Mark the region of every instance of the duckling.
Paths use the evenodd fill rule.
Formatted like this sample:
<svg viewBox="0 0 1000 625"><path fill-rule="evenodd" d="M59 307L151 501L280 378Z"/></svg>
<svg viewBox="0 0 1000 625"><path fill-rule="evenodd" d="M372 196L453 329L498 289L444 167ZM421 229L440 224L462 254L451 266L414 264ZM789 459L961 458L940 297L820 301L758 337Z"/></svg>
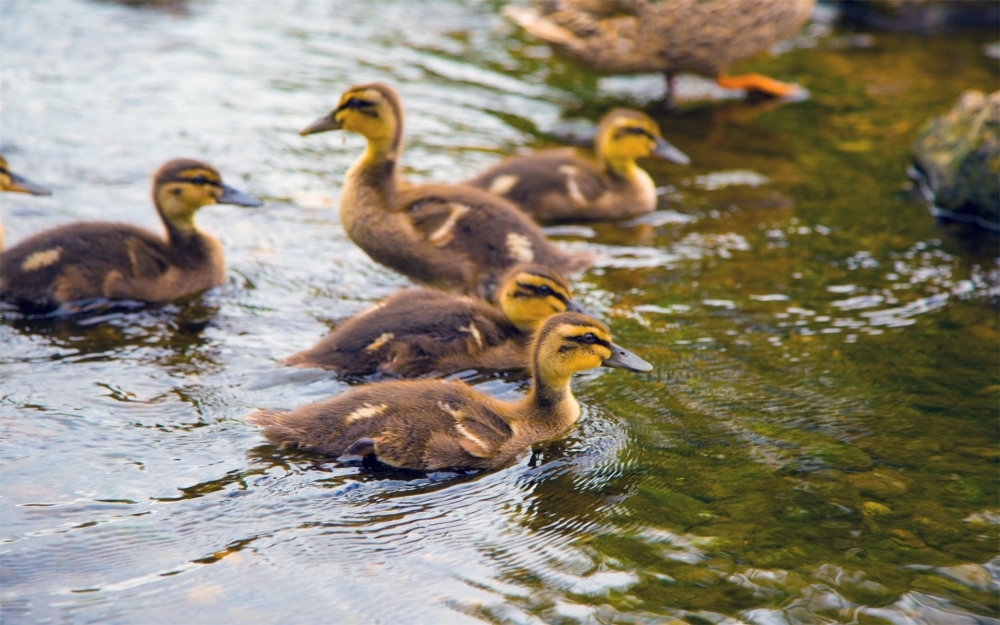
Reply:
<svg viewBox="0 0 1000 625"><path fill-rule="evenodd" d="M666 75L669 99L674 73L692 72L714 78L721 87L755 91L777 97L791 96L802 88L758 74L728 76L726 72L729 67L749 58L797 32L809 17L816 0L672 0L665 2L650 0L551 0L543 3L543 10L508 5L503 11L506 17L562 54L603 74L629 74L661 71Z"/></svg>
<svg viewBox="0 0 1000 625"><path fill-rule="evenodd" d="M532 342L532 387L525 398L509 403L481 394L462 382L441 380L389 381L356 388L336 397L304 406L289 412L264 410L248 415L246 422L264 427L266 437L275 442L306 448L334 456L376 456L380 461L395 467L429 471L447 468L489 469L501 466L530 445L562 436L579 418L581 409L570 388L570 377L577 372L602 366L617 367L639 372L652 371L652 366L638 356L612 343L607 326L581 313L567 312L548 317Z"/></svg>
<svg viewBox="0 0 1000 625"><path fill-rule="evenodd" d="M655 184L648 174L635 163L636 159L655 155L678 164L690 164L690 158L663 139L658 124L639 111L616 109L607 114L600 123L595 141L597 162L583 158L571 150L550 150L506 159L469 181L470 185L485 189L509 199L537 220L550 223L609 220L631 217L653 211L656 206Z"/></svg>
<svg viewBox="0 0 1000 625"><path fill-rule="evenodd" d="M527 347L530 337L547 317L565 311L584 312L572 299L570 289L563 278L553 270L537 265L517 265L509 270L501 281L498 296L499 310L480 299L452 294L432 289L407 289L395 294L353 317L324 338L314 347L285 359L284 364L331 369L347 375L366 375L381 373L402 377L415 377L430 374L445 375L469 369L511 370L529 368Z"/></svg>
<svg viewBox="0 0 1000 625"><path fill-rule="evenodd" d="M72 312L75 302L99 298L160 303L222 284L225 276L222 246L217 239L196 229L193 218L198 208L210 204L233 204L243 206L261 206L259 200L222 183L219 173L209 165L195 160L179 159L164 164L154 175L153 200L167 231L166 240L146 230L129 225L105 222L79 222L47 230L26 239L0 255L0 298L28 308L51 310L61 308Z"/></svg>
<svg viewBox="0 0 1000 625"><path fill-rule="evenodd" d="M51 195L51 191L41 186L31 182L21 176L10 171L8 167L8 163L4 155L0 154L0 191L25 193L35 195Z"/></svg>
<svg viewBox="0 0 1000 625"><path fill-rule="evenodd" d="M548 241L537 225L508 201L479 189L463 185L431 184L411 186L400 181L398 167L403 145L403 108L397 93L386 84L375 83L351 87L342 96L336 108L301 131L302 136L332 130L346 130L359 133L368 140L365 154L347 171L340 201L340 216L346 232L371 258L421 283L475 294L492 299L500 277L509 267L521 263L535 263L565 274L587 266L593 261L589 255L564 252Z"/></svg>
<svg viewBox="0 0 1000 625"><path fill-rule="evenodd" d="M4 155L0 154L0 191L25 193L35 195L51 195L51 191L24 178L12 172L8 168L8 164ZM0 225L0 251L3 250L5 243L5 232L2 225Z"/></svg>

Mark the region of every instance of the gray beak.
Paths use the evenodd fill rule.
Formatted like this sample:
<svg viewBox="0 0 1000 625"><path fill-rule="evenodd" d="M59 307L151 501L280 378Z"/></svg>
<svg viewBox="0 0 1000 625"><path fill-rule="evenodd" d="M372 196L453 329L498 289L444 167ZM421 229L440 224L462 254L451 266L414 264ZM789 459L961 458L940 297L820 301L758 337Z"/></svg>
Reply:
<svg viewBox="0 0 1000 625"><path fill-rule="evenodd" d="M573 300L566 300L566 311L568 312L581 313L590 317L597 318L590 313L584 308Z"/></svg>
<svg viewBox="0 0 1000 625"><path fill-rule="evenodd" d="M658 137L655 140L656 146L652 153L671 162L684 165L690 164L690 158L678 149L662 138Z"/></svg>
<svg viewBox="0 0 1000 625"><path fill-rule="evenodd" d="M11 185L5 191L20 192L35 195L51 195L51 191L41 186L31 182L18 175L8 171L11 181Z"/></svg>
<svg viewBox="0 0 1000 625"><path fill-rule="evenodd" d="M652 371L653 366L635 354L614 344L611 345L612 352L611 356L603 361L603 366L617 368L621 368L636 372L647 372Z"/></svg>
<svg viewBox="0 0 1000 625"><path fill-rule="evenodd" d="M341 123L336 120L335 115L337 111L335 110L316 120L298 133L302 136L324 132L332 130L337 130L342 129Z"/></svg>
<svg viewBox="0 0 1000 625"><path fill-rule="evenodd" d="M217 199L217 203L222 204L229 204L250 207L259 207L264 204L257 198L248 194L235 189L222 183L223 194Z"/></svg>

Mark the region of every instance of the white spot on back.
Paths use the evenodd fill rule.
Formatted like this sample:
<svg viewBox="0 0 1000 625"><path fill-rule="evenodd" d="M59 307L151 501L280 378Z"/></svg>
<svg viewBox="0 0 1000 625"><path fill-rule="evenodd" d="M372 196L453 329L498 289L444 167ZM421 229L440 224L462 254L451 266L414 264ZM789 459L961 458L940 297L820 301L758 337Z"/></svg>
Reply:
<svg viewBox="0 0 1000 625"><path fill-rule="evenodd" d="M512 189L516 185L519 180L518 176L510 174L505 174L494 178L489 187L489 192L499 195L504 195Z"/></svg>
<svg viewBox="0 0 1000 625"><path fill-rule="evenodd" d="M443 401L439 401L438 406L441 410L448 414L457 420L458 418L462 416L462 412L454 408L449 404Z"/></svg>
<svg viewBox="0 0 1000 625"><path fill-rule="evenodd" d="M455 427L457 432L470 441L484 454L488 452L489 448L483 441L465 429L461 424L456 422Z"/></svg>
<svg viewBox="0 0 1000 625"><path fill-rule="evenodd" d="M58 247L33 253L24 260L20 268L26 272L36 270L50 265L58 261L61 253L61 248Z"/></svg>
<svg viewBox="0 0 1000 625"><path fill-rule="evenodd" d="M454 237L453 231L459 219L471 210L469 206L458 203L450 203L451 210L449 215L442 225L429 236L429 241L436 246L440 247L449 243Z"/></svg>
<svg viewBox="0 0 1000 625"><path fill-rule="evenodd" d="M379 415L387 409L387 404L382 404L375 406L366 403L362 407L357 409L349 414L344 419L344 423L348 424L361 419L370 418Z"/></svg>
<svg viewBox="0 0 1000 625"><path fill-rule="evenodd" d="M395 337L394 333L386 332L381 335L374 341L366 347L366 351L371 352L376 350L380 348L390 341Z"/></svg>
<svg viewBox="0 0 1000 625"><path fill-rule="evenodd" d="M506 238L506 245L508 252L508 257L518 262L525 263L533 262L534 256L532 245L530 240L524 235L518 233L510 232Z"/></svg>
<svg viewBox="0 0 1000 625"><path fill-rule="evenodd" d="M581 191L578 183L576 177L578 170L575 166L569 165L561 165L557 170L567 176L567 191L574 203L582 207L587 205L587 201Z"/></svg>
<svg viewBox="0 0 1000 625"><path fill-rule="evenodd" d="M473 337L476 341L481 350L483 346L482 336L476 325L471 321L468 327L461 327L460 330L465 332L469 332Z"/></svg>

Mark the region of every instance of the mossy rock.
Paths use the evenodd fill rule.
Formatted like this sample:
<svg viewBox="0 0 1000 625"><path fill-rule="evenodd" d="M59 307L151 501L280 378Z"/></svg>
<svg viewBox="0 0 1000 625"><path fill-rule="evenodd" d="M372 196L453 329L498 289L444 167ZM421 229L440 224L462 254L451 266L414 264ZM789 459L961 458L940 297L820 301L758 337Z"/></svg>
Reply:
<svg viewBox="0 0 1000 625"><path fill-rule="evenodd" d="M942 208L1000 223L1000 90L987 96L977 90L969 90L962 94L954 108L944 116L932 119L922 131L914 146L915 161L935 195L935 204Z"/></svg>

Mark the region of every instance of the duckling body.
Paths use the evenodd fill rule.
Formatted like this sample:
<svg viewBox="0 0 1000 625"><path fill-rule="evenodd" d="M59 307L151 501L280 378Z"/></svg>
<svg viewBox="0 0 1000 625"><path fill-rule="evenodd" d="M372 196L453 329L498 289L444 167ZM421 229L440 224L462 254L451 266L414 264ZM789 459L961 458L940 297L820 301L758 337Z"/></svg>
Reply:
<svg viewBox="0 0 1000 625"><path fill-rule="evenodd" d="M502 466L528 446L560 436L576 423L581 410L568 385L573 372L605 365L646 372L652 368L640 358L612 344L606 326L582 314L569 312L549 317L533 342L533 387L526 397L516 402L504 402L484 395L459 381L400 381L379 383L356 388L341 395L287 412L262 410L246 417L249 423L263 426L267 437L277 443L303 447L334 456L375 454L382 462L396 467L430 471L446 468L488 469Z"/></svg>
<svg viewBox="0 0 1000 625"><path fill-rule="evenodd" d="M421 283L491 297L503 272L517 263L535 263L565 273L586 267L590 261L588 256L564 252L551 243L534 223L510 203L482 190L463 185L434 184L407 186L399 179L398 163L402 148L403 110L395 91L386 85L376 83L353 87L344 94L337 108L302 131L303 135L342 129L358 132L368 139L367 152L347 171L340 201L340 216L346 232L372 259Z"/></svg>
<svg viewBox="0 0 1000 625"><path fill-rule="evenodd" d="M549 150L506 159L469 181L470 185L485 189L509 199L538 221L553 223L620 219L650 212L656 208L656 187L650 176L636 164L635 159L655 155L684 165L690 162L686 156L662 138L657 124L647 116L637 111L618 109L606 115L600 123L595 141L598 157L596 161L581 157L572 150Z"/></svg>
<svg viewBox="0 0 1000 625"><path fill-rule="evenodd" d="M549 316L567 310L582 310L573 302L566 282L552 270L535 265L517 265L502 280L498 310L481 299L447 293L431 289L407 289L391 296L347 321L312 348L289 357L282 362L290 365L331 369L346 375L368 375L380 373L402 377L413 377L431 374L444 375L470 369L487 369L497 371L529 368L528 342L535 328Z"/></svg>
<svg viewBox="0 0 1000 625"><path fill-rule="evenodd" d="M258 200L222 184L218 172L206 164L189 160L175 160L164 165L156 174L154 185L154 201L168 232L166 239L135 226L105 222L81 222L48 230L26 239L0 255L0 295L6 300L31 308L56 309L74 302L99 298L160 303L222 284L226 275L221 243L215 238L196 229L193 222L194 212L204 204L229 203L251 206L261 205Z"/></svg>
<svg viewBox="0 0 1000 625"><path fill-rule="evenodd" d="M669 77L678 72L692 72L715 78L724 87L751 89L779 96L790 94L795 88L756 74L730 78L724 74L730 67L766 49L772 44L794 34L808 20L816 0L674 0L655 2L647 0L552 0L543 4L541 9L511 6L504 8L504 15L564 55L601 73L610 74L628 74L660 71Z"/></svg>

